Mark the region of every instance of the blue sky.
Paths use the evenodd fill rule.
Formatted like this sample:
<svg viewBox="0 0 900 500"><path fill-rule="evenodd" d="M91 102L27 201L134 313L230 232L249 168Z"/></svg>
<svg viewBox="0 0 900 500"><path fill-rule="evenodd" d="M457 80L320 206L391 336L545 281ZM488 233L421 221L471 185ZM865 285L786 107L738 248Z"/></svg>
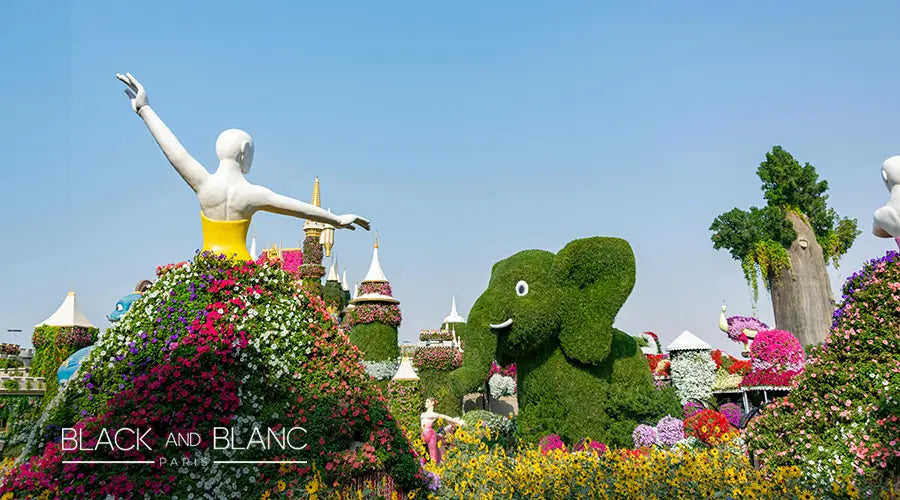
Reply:
<svg viewBox="0 0 900 500"><path fill-rule="evenodd" d="M864 233L831 276L836 296L845 277L895 244L870 236L871 213L887 199L879 174L881 161L900 152L898 30L887 21L900 15L896 3L760 2L596 2L394 3L308 4L228 2L83 2L45 6L17 0L5 5L0 84L0 136L5 139L2 181L7 215L2 221L4 273L0 282L0 333L5 341L28 342L33 325L50 315L73 286L84 313L100 327L116 301L161 264L188 259L200 245L199 206L132 110L114 73L129 71L144 83L153 106L197 160L215 169L214 141L220 131L237 126L251 133L257 146L250 180L307 201L315 175L321 178L323 206L368 217L380 234L382 264L403 310L402 340L440 324L454 293L464 315L486 285L492 263L527 247L556 251L574 238L601 235L628 238L637 254L637 287L616 320L627 332L656 331L666 344L686 328L718 347L738 351L715 326L723 300L733 314L749 315L752 303L738 264L712 248L708 228L716 214L763 203L755 168L775 143L814 165L831 186L829 203L843 215L858 218ZM369 266L374 232L338 232L335 250L351 281L360 280ZM300 221L261 212L253 220L259 242L293 245L302 237ZM760 318L772 322L771 305L761 296Z"/></svg>

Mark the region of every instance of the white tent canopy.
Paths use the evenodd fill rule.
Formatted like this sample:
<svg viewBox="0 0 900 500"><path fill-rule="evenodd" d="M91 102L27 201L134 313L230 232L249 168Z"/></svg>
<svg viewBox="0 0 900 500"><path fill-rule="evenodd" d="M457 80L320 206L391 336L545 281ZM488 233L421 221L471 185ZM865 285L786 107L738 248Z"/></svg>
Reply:
<svg viewBox="0 0 900 500"><path fill-rule="evenodd" d="M43 325L61 327L70 327L74 326L94 328L94 326L77 307L75 292L70 291L63 302L53 314L36 326L41 326Z"/></svg>
<svg viewBox="0 0 900 500"><path fill-rule="evenodd" d="M699 338L688 330L685 330L682 334L677 337L667 348L668 351L703 350L711 350L712 348L709 344Z"/></svg>

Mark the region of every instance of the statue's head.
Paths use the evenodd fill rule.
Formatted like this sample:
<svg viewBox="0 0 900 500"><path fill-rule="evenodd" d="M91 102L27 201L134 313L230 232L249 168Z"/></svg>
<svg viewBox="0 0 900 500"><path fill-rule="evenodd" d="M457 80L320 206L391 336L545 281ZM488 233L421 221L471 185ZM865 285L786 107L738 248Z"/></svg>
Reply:
<svg viewBox="0 0 900 500"><path fill-rule="evenodd" d="M235 129L229 129L222 132L219 136L216 142L216 153L219 160L234 160L240 165L241 171L245 174L249 172L252 163L254 150L252 137L243 130Z"/></svg>
<svg viewBox="0 0 900 500"><path fill-rule="evenodd" d="M494 265L488 287L472 307L467 329L489 326L497 336L497 350L513 359L529 357L560 344L566 356L584 363L597 364L606 359L612 344L612 327L615 317L632 290L635 280L635 259L630 245L624 240L616 238L594 237L572 241L557 254L540 250L522 251Z"/></svg>

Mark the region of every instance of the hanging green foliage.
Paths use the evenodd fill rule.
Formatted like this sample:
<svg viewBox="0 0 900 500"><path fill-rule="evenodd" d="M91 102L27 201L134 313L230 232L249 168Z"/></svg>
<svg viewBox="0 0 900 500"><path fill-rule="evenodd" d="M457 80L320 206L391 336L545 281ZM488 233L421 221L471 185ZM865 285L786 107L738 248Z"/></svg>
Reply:
<svg viewBox="0 0 900 500"><path fill-rule="evenodd" d="M830 263L837 267L839 258L847 252L860 232L855 219L843 218L827 205L828 181L819 180L815 167L808 163L802 165L780 146L774 146L757 170L757 174L763 183L761 187L767 203L763 208L752 207L748 210L733 209L716 217L711 225L713 248L718 249L728 249L733 258L741 262L744 275L753 293L754 303L758 300L758 275L768 291L771 279L790 267L788 251L797 234L787 217L789 211L798 215L812 228L823 251L826 264Z"/></svg>

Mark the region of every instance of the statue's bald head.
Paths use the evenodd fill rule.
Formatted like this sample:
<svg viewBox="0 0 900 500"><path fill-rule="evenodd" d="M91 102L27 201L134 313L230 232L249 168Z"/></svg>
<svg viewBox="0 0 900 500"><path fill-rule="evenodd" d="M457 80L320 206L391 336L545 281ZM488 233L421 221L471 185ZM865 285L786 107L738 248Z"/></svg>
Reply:
<svg viewBox="0 0 900 500"><path fill-rule="evenodd" d="M219 160L233 160L239 163L243 173L247 173L250 169L253 158L253 144L252 137L242 130L236 129L229 129L222 132L219 136L216 142L216 153Z"/></svg>

